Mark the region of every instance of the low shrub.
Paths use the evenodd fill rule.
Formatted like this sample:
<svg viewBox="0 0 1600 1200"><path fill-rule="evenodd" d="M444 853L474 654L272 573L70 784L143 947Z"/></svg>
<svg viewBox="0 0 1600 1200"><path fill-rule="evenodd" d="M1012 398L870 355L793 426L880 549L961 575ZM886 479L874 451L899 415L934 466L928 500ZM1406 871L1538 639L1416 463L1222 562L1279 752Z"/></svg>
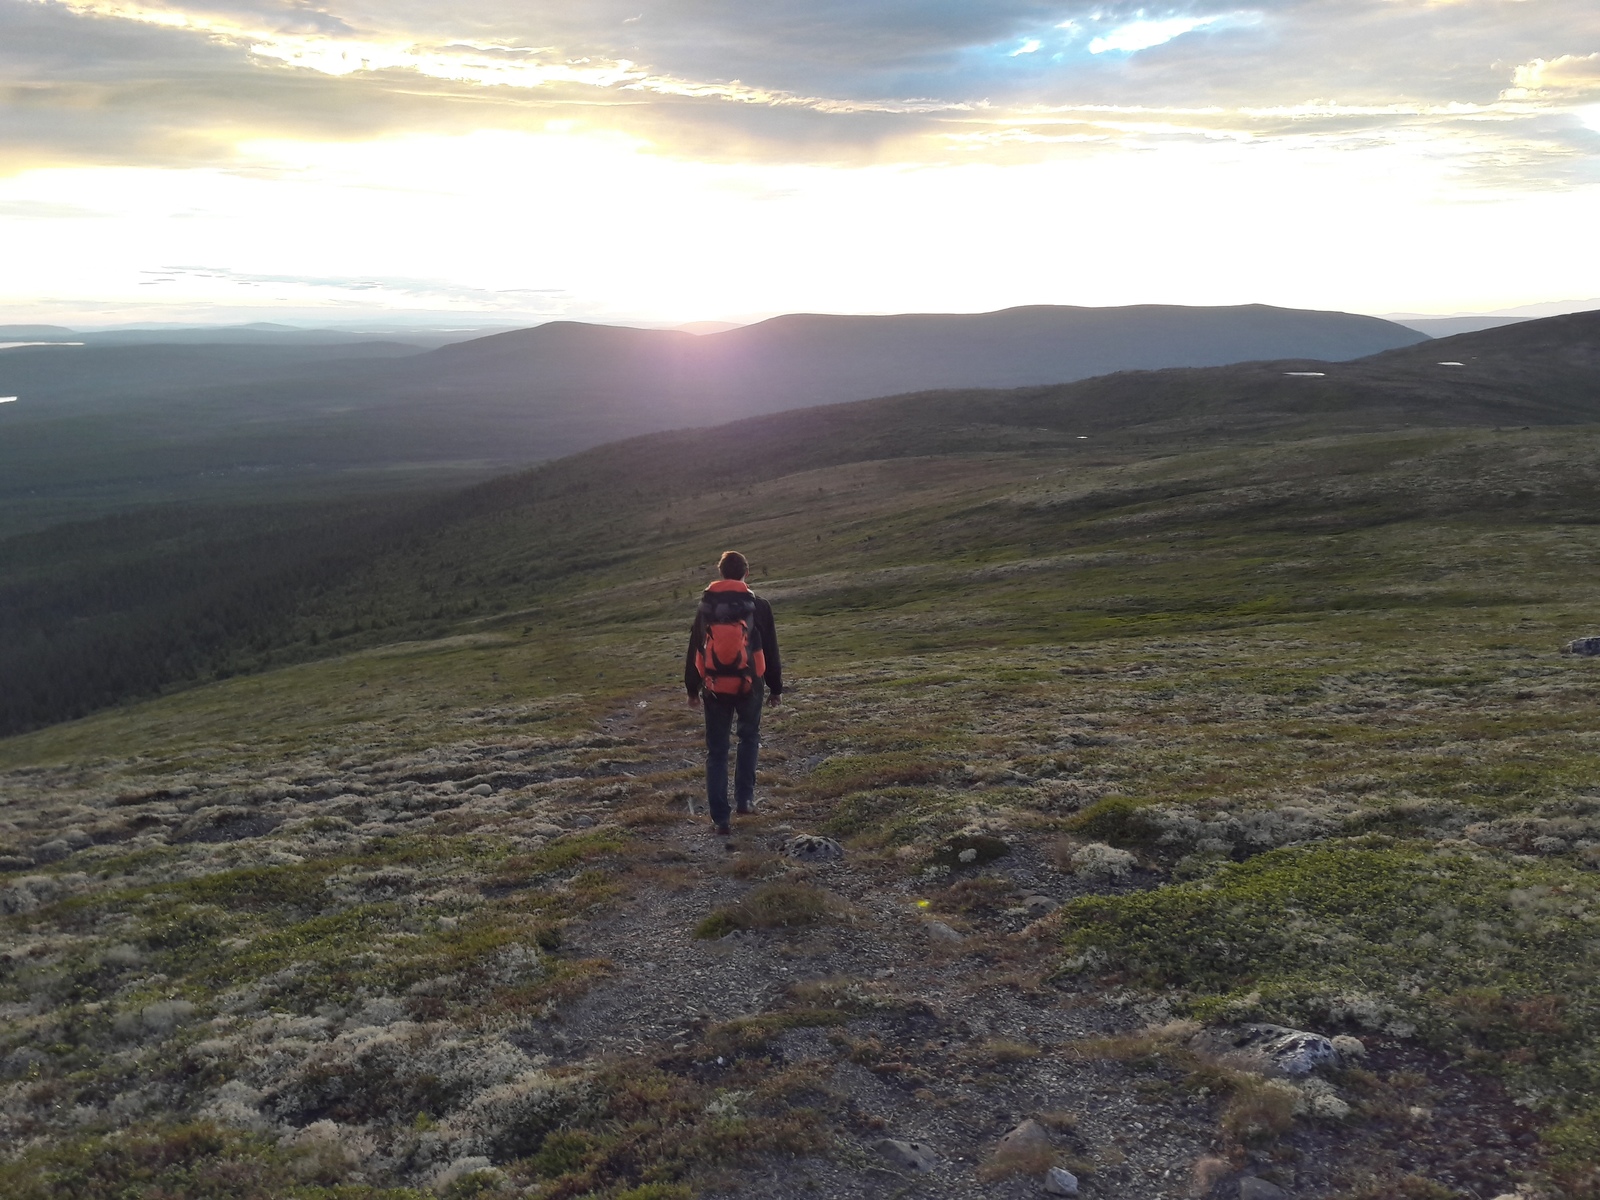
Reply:
<svg viewBox="0 0 1600 1200"><path fill-rule="evenodd" d="M807 885L787 882L774 882L758 887L736 905L715 910L700 922L695 931L695 937L703 939L716 939L736 930L790 928L814 924L838 908L838 902L827 893Z"/></svg>

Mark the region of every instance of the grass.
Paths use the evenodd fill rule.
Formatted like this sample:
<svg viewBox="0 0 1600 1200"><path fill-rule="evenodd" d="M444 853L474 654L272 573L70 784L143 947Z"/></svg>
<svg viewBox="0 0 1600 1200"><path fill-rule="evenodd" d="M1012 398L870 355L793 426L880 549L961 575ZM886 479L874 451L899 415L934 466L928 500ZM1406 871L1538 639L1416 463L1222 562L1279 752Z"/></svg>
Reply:
<svg viewBox="0 0 1600 1200"><path fill-rule="evenodd" d="M654 745L688 719L674 681L690 596L726 544L750 552L778 612L791 690L775 719L796 769L772 787L897 880L947 865L925 892L936 909L990 921L1011 903L999 849L1102 842L1138 852L1148 890L1101 889L1052 916L1051 965L1063 983L1157 998L1200 1023L1256 1019L1405 1032L1502 1082L1546 1123L1550 1168L1577 1191L1593 1143L1600 994L1593 981L1600 833L1600 667L1557 651L1568 638L1593 632L1600 533L1586 498L1600 432L1390 432L1279 444L1020 449L824 467L757 483L713 524L701 498L632 497L579 532L608 550L545 591L498 575L528 553L530 513L486 515L430 569L496 597L428 638L229 680L1 741L6 854L78 828L94 845L0 875L0 1000L20 1007L0 1050L38 1052L7 1134L35 1145L3 1165L29 1188L50 1156L112 1153L58 1115L158 1085L185 1121L230 1078L264 1078L269 1054L244 1036L250 1021L305 1042L309 1023L380 1004L460 1045L533 1022L606 974L562 950L562 923L626 894L644 845L693 773ZM824 1103L796 1076L745 1117L700 1079L658 1065L634 1074L594 1071L590 1099L537 1144L497 1153L496 1167L555 1196L698 1187L716 1163L825 1144ZM806 882L762 880L768 864L754 855L729 881L749 894L701 921L699 936L825 924L841 902ZM774 1069L765 1048L786 1028L889 1011L893 1000L857 987L716 1032L725 1056ZM1267 1141L1283 1128L1282 1098L1239 1086L1219 1105L1231 1138ZM403 1072L381 1126L409 1129L422 1096L447 1123L467 1097ZM191 821L226 830L241 819L286 817L271 833L230 843L159 838ZM194 1162L263 1162L289 1150L231 1132ZM181 1000L196 1011L164 1032L115 1033L117 1018ZM414 589L400 557L376 564L328 613L364 588ZM989 1059L1019 1069L1028 1054L993 1044ZM353 1059L334 1059L326 1079L355 1079Z"/></svg>
<svg viewBox="0 0 1600 1200"><path fill-rule="evenodd" d="M824 891L804 884L779 881L762 885L754 889L737 904L715 910L695 927L695 937L703 939L719 938L737 930L791 929L814 924L841 909L839 901Z"/></svg>

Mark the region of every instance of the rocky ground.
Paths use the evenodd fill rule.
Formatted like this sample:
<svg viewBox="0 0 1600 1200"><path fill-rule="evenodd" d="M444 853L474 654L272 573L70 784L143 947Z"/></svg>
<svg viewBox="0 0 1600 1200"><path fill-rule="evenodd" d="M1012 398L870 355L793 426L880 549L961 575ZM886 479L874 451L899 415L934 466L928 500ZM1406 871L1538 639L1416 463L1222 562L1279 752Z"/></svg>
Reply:
<svg viewBox="0 0 1600 1200"><path fill-rule="evenodd" d="M1055 1194L1139 1198L1501 1195L1538 1169L1537 1119L1495 1082L1382 1027L1343 1034L1312 1071L1227 1042L1244 1023L1199 1029L1159 994L1062 972L1060 906L1084 895L1130 895L1162 879L1127 850L1068 840L970 792L966 823L930 846L831 838L837 804L810 784L827 757L784 708L769 714L759 810L718 839L704 816L693 717L655 691L567 739L491 735L403 757L318 755L257 767L120 763L12 773L5 781L7 827L30 860L7 862L2 1123L11 1146L50 1146L185 1116L264 1136L294 1158L297 1180L521 1195L1012 1196Z"/></svg>

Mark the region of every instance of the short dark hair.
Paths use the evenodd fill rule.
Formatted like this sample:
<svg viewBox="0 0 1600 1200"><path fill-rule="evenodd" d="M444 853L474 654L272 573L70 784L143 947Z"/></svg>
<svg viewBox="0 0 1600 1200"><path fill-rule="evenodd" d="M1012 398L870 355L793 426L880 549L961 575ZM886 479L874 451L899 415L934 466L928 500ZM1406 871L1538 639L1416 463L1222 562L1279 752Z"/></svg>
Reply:
<svg viewBox="0 0 1600 1200"><path fill-rule="evenodd" d="M733 580L740 580L745 578L749 571L748 561L744 555L736 551L727 551L722 554L719 561L719 571L724 579Z"/></svg>

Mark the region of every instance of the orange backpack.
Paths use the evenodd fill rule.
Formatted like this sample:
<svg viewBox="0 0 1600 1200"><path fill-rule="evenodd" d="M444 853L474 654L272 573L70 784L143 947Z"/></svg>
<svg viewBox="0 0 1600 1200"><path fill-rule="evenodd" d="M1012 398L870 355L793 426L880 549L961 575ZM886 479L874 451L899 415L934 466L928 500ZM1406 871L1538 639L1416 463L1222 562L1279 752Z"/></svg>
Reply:
<svg viewBox="0 0 1600 1200"><path fill-rule="evenodd" d="M765 657L755 623L756 609L754 596L746 590L707 590L700 603L699 614L704 639L695 659L702 678L704 692L715 697L736 698L748 695L765 671Z"/></svg>

